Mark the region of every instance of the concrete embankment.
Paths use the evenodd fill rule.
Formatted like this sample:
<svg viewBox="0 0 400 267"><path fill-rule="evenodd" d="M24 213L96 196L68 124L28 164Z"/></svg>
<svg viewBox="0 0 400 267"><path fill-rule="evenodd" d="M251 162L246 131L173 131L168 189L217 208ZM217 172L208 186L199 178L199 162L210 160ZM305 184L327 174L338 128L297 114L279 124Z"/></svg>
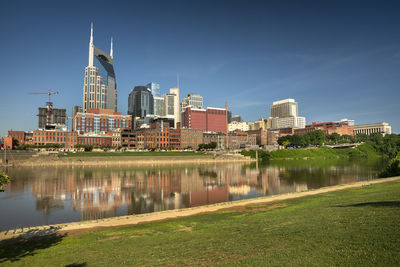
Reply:
<svg viewBox="0 0 400 267"><path fill-rule="evenodd" d="M17 154L7 162L9 166L28 166L32 167L49 166L143 166L166 165L178 165L195 164L218 163L251 162L256 160L236 154L230 155L210 155L188 156L114 156L111 154L109 156L72 157L60 157L56 154L47 154L47 155L32 153L19 158Z"/></svg>

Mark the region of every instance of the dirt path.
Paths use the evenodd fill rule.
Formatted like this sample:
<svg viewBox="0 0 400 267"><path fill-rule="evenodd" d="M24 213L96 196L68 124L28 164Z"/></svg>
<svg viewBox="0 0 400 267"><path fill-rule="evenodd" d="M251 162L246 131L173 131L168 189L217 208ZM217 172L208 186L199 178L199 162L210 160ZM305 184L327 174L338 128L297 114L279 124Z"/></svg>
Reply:
<svg viewBox="0 0 400 267"><path fill-rule="evenodd" d="M171 210L144 214L123 216L90 221L84 221L65 224L60 224L48 226L42 226L29 229L20 229L15 232L9 231L0 232L0 240L12 239L16 238L23 239L57 233L71 235L79 234L87 232L91 230L112 227L128 225L133 225L143 223L166 220L190 216L198 214L215 212L224 209L257 204L262 204L313 195L353 188L394 181L400 181L400 176L391 178L379 179L326 187L314 190L262 197L255 199L231 202L220 203L211 205L177 210Z"/></svg>

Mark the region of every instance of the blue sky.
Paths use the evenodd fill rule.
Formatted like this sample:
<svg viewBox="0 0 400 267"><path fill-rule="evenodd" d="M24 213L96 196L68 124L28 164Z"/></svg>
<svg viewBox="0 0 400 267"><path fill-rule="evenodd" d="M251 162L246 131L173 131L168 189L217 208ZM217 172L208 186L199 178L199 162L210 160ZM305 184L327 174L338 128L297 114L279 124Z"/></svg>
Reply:
<svg viewBox="0 0 400 267"><path fill-rule="evenodd" d="M181 98L189 92L202 94L206 106L223 107L226 100L233 114L239 114L248 122L269 116L271 102L286 98L295 98L299 104L299 114L306 117L307 123L318 121L334 121L343 118L355 119L356 124L380 122L385 121L391 123L393 132L400 133L399 99L400 95L400 1L204 1L1 1L0 6L0 50L2 54L0 68L0 135L6 135L8 130L34 130L37 126L37 108L45 105L46 95L29 95L28 92L45 91L49 89L58 90L61 94L53 97L54 106L67 108L69 116L73 105L82 105L82 92L84 69L87 64L90 29L90 22L94 22L94 44L102 50L109 51L111 35L114 40L114 66L116 74L118 93L118 110L126 115L128 94L134 86L146 84L151 81L161 83L161 93L166 93L170 87L176 87L176 73L179 71Z"/></svg>

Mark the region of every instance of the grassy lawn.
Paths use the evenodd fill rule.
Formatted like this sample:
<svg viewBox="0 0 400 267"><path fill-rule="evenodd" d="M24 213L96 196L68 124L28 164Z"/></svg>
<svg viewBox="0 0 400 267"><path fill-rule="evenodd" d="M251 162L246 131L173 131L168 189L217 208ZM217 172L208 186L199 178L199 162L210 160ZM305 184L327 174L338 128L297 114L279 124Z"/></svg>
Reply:
<svg viewBox="0 0 400 267"><path fill-rule="evenodd" d="M138 156L143 157L152 156L150 157L159 156L169 156L173 157L180 156L203 156L208 154L196 152L78 152L76 153L70 153L66 155L62 155L59 157L111 157L130 156L134 156L132 157Z"/></svg>
<svg viewBox="0 0 400 267"><path fill-rule="evenodd" d="M379 156L375 150L368 144L362 144L355 148L332 149L328 147L321 147L309 149L285 149L273 151L270 152L270 159L282 159L289 158L293 159L314 158L321 158L325 159L334 158L341 158L358 157L373 158Z"/></svg>
<svg viewBox="0 0 400 267"><path fill-rule="evenodd" d="M186 218L96 231L74 236L55 236L45 239L0 246L0 265L47 266L76 266L185 265L208 264L214 265L303 266L400 266L400 181L371 186L272 203L264 205L236 208L211 214L204 214Z"/></svg>

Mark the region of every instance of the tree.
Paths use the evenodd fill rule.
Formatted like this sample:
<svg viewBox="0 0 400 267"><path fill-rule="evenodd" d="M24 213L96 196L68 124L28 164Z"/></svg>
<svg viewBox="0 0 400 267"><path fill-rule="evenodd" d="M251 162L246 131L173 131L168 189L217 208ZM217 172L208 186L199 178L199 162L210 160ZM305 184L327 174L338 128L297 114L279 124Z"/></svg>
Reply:
<svg viewBox="0 0 400 267"><path fill-rule="evenodd" d="M1 172L0 173L0 192L4 191L3 186L4 185L10 183L11 181L10 177L5 173Z"/></svg>
<svg viewBox="0 0 400 267"><path fill-rule="evenodd" d="M328 137L332 144L337 144L339 141L341 137L338 133L332 133L332 134L328 136Z"/></svg>
<svg viewBox="0 0 400 267"><path fill-rule="evenodd" d="M314 131L307 133L309 135L310 139L310 143L313 145L317 145L319 146L324 144L325 142L326 144L326 137L323 131L321 130L317 130L315 131Z"/></svg>
<svg viewBox="0 0 400 267"><path fill-rule="evenodd" d="M15 148L19 146L19 141L17 139L13 138L12 138L12 148L15 149L17 149Z"/></svg>

